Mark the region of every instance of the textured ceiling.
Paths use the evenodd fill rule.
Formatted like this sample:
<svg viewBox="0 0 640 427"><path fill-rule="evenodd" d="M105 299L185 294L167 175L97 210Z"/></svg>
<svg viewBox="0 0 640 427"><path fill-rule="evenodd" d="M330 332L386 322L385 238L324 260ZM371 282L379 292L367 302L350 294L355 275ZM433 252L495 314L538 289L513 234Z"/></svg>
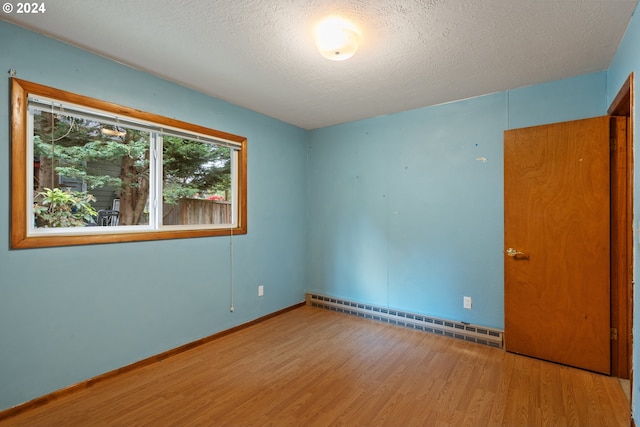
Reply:
<svg viewBox="0 0 640 427"><path fill-rule="evenodd" d="M83 48L200 91L298 126L309 129L417 108L607 69L639 0L369 0L58 0L46 2L47 13L35 15L3 14L3 19ZM336 62L319 56L313 40L313 27L322 17L337 13L359 24L363 38L361 47L352 59Z"/></svg>

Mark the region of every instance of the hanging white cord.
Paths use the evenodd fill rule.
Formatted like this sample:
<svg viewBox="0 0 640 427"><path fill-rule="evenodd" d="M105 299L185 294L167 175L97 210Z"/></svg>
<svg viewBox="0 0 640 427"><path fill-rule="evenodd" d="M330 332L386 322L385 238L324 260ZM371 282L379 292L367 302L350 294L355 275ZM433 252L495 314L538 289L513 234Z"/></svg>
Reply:
<svg viewBox="0 0 640 427"><path fill-rule="evenodd" d="M55 144L56 140L54 138L55 120L54 109L53 111L53 104L51 107L51 165L51 178L50 185L52 189L56 187L55 182Z"/></svg>
<svg viewBox="0 0 640 427"><path fill-rule="evenodd" d="M230 233L229 247L230 253L230 312L234 312L234 298L233 275L233 230L232 223L229 229Z"/></svg>
<svg viewBox="0 0 640 427"><path fill-rule="evenodd" d="M73 129L75 125L75 117L72 117L72 121L67 132L63 135L55 139L55 122L56 118L54 110L54 106L52 102L50 111L51 117L51 186L55 188L55 142L56 142L65 138L70 134Z"/></svg>

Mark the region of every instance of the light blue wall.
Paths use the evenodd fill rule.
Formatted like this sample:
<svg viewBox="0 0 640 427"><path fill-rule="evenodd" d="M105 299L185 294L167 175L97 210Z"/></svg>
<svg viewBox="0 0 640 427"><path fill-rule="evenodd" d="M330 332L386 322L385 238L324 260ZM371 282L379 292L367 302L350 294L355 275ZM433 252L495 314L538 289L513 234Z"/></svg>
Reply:
<svg viewBox="0 0 640 427"><path fill-rule="evenodd" d="M204 95L0 21L0 71L15 69L20 78L248 137L248 235L233 238L234 264L235 313L230 313L230 258L229 238L224 237L27 250L9 250L9 96L8 78L0 86L0 182L0 362L0 410L273 312L304 300L306 251L305 201L307 132L295 127ZM257 298L258 284L265 285L265 297Z"/></svg>
<svg viewBox="0 0 640 427"><path fill-rule="evenodd" d="M599 72L569 79L311 131L308 178L309 247L308 288L313 292L503 329L503 133L504 129L597 116L606 114L606 72ZM463 296L472 296L473 310L462 309Z"/></svg>
<svg viewBox="0 0 640 427"><path fill-rule="evenodd" d="M299 302L305 290L500 328L503 324L503 220L502 145L504 129L605 115L615 71L626 63L612 70L307 132L21 29L0 21L0 70L16 69L20 78L245 136L249 139L249 235L234 238L235 313L229 313L229 239L212 238L15 251L8 250L9 172L8 130L0 126L0 238L0 252L0 410ZM8 104L0 102L0 123L9 123ZM620 50L633 51L638 39L636 22L634 35ZM462 309L462 295L473 297L473 311ZM0 84L0 99L8 99L8 86ZM266 295L258 299L256 286L264 283Z"/></svg>
<svg viewBox="0 0 640 427"><path fill-rule="evenodd" d="M634 113L632 119L635 133L633 150L635 154L634 167L634 203L633 210L634 221L633 233L634 283L638 283L640 276L640 239L638 235L638 229L640 229L640 160L638 156L640 145L640 126L637 120L637 111L640 99L639 89L640 75L640 18L638 14L637 8L607 74L608 102L611 103L630 73L634 73L635 86ZM633 363L633 381L634 389L633 393L632 412L637 425L640 412L640 340L638 319L640 319L640 295L635 291L633 312L634 328Z"/></svg>

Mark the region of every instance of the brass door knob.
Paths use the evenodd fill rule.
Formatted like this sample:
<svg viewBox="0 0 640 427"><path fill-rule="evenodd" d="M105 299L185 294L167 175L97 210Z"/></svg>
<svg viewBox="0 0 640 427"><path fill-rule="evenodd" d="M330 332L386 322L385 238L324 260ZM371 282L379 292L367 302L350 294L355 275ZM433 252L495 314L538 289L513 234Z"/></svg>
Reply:
<svg viewBox="0 0 640 427"><path fill-rule="evenodd" d="M526 258L526 254L517 250L514 248L507 248L506 251L507 256L512 257L521 256L525 256Z"/></svg>

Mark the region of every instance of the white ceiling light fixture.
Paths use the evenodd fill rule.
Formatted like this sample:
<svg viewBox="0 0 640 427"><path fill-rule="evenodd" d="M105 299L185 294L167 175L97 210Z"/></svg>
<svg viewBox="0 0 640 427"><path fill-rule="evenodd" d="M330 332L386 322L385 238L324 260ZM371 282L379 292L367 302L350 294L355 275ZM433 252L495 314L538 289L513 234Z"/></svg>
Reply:
<svg viewBox="0 0 640 427"><path fill-rule="evenodd" d="M352 22L346 19L336 16L331 16L319 22L316 27L316 44L322 56L328 59L336 61L340 61L348 59L354 55L359 47L360 37L360 33L356 25Z"/></svg>

